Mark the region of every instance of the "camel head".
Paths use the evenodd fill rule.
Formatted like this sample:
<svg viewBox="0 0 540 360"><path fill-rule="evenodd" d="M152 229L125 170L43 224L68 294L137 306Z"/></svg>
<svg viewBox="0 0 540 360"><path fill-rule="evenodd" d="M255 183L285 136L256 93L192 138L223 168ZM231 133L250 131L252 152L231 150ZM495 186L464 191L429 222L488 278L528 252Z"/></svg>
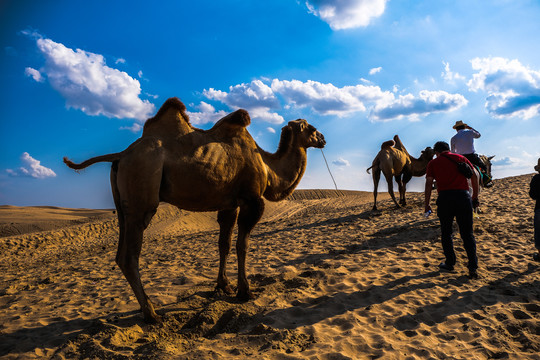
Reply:
<svg viewBox="0 0 540 360"><path fill-rule="evenodd" d="M496 156L490 156L480 155L480 157L481 161L485 164L487 171L488 174L491 178L491 170L492 166L491 159L492 159Z"/></svg>
<svg viewBox="0 0 540 360"><path fill-rule="evenodd" d="M427 160L431 160L435 154L434 150L430 147L426 147L421 153L421 154L420 158Z"/></svg>
<svg viewBox="0 0 540 360"><path fill-rule="evenodd" d="M289 121L288 125L282 129L282 135L285 135L285 133L289 133L293 136L291 140L301 147L306 148L312 147L319 148L323 148L326 144L324 137L315 127L309 124L306 120L302 119L296 119L298 120Z"/></svg>

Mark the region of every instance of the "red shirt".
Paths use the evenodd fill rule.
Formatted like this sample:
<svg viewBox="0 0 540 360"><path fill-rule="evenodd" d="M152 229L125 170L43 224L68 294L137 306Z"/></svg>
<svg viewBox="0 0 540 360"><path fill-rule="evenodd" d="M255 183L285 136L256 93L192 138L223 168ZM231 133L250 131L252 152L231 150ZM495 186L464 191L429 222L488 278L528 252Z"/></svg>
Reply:
<svg viewBox="0 0 540 360"><path fill-rule="evenodd" d="M438 192L446 190L469 190L468 179L458 171L456 163L445 157L447 156L458 162L466 162L473 168L472 164L464 156L449 152L444 152L436 158L430 161L427 167L426 176L434 178L437 184L437 190Z"/></svg>

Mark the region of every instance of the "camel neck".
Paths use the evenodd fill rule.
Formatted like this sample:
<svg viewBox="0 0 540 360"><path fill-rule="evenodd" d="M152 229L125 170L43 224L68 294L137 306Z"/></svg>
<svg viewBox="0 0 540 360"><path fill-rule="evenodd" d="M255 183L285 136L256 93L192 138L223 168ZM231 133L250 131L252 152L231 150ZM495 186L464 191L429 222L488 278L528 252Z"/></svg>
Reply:
<svg viewBox="0 0 540 360"><path fill-rule="evenodd" d="M425 175L427 169L427 165L431 159L430 159L425 156L421 156L418 159L411 156L410 155L411 165L411 172L413 176L421 176Z"/></svg>
<svg viewBox="0 0 540 360"><path fill-rule="evenodd" d="M292 193L298 184L304 173L306 167L307 159L306 149L292 144L286 149L281 149L274 154L263 153L262 156L267 167L268 175L267 187L264 193L265 198L272 201L279 201L284 199Z"/></svg>

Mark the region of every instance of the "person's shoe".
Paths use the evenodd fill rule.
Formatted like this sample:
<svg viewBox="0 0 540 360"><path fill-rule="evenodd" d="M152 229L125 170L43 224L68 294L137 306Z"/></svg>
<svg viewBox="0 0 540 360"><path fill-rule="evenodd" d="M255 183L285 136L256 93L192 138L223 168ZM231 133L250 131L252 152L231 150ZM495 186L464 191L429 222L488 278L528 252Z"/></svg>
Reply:
<svg viewBox="0 0 540 360"><path fill-rule="evenodd" d="M540 253L537 252L533 254L533 260L538 261L536 262L540 262Z"/></svg>
<svg viewBox="0 0 540 360"><path fill-rule="evenodd" d="M439 269L442 271L452 272L454 270L454 266L448 265L447 264L443 262L444 263L439 264Z"/></svg>
<svg viewBox="0 0 540 360"><path fill-rule="evenodd" d="M469 276L468 274L469 279L478 279L479 275L478 276L477 270L469 270Z"/></svg>

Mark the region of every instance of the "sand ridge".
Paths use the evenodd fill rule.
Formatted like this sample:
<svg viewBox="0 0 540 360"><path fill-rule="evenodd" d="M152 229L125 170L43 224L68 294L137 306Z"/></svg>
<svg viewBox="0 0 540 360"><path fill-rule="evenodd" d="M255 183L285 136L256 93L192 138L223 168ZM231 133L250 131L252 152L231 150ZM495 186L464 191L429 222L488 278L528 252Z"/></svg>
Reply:
<svg viewBox="0 0 540 360"><path fill-rule="evenodd" d="M423 194L408 194L409 206L396 210L388 199L380 202L381 211L371 212L371 194L310 191L280 203L267 203L266 214L253 231L248 259L249 280L256 299L245 303L237 302L236 297L214 292L218 266L217 227L212 213L192 214L162 204L146 233L141 259L141 275L149 296L158 304L163 323L153 326L145 325L131 290L114 262L117 237L116 221L112 215L50 230L0 238L0 357L6 359L51 357L57 359L169 359L488 359L492 358L540 359L540 266L532 261L532 203L527 194L531 174L497 180L494 187L483 192L481 198L485 212L475 219L481 279L471 281L466 277L465 256L459 235L455 234L458 262L455 273L440 273L436 266L443 258L439 240L440 233L436 216L422 217ZM233 248L228 264L229 279L236 283L236 256Z"/></svg>

